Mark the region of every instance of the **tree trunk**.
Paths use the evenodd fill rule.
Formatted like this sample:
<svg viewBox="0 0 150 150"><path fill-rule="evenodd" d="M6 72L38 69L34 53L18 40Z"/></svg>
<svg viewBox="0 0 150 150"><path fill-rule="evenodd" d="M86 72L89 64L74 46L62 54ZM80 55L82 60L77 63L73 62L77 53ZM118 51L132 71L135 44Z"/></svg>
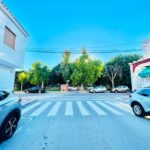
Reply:
<svg viewBox="0 0 150 150"><path fill-rule="evenodd" d="M41 89L42 88L44 88L44 81L42 81Z"/></svg>
<svg viewBox="0 0 150 150"><path fill-rule="evenodd" d="M82 82L81 85L81 91L84 91L84 86Z"/></svg>
<svg viewBox="0 0 150 150"><path fill-rule="evenodd" d="M114 87L114 80L112 79L111 81L112 85L112 90Z"/></svg>

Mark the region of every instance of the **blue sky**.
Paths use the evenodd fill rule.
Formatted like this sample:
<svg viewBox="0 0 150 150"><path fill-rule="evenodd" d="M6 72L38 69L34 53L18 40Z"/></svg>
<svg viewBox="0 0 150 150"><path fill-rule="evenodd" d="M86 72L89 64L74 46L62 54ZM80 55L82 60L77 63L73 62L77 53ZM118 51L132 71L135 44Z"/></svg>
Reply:
<svg viewBox="0 0 150 150"><path fill-rule="evenodd" d="M26 29L30 35L29 39L29 43L26 49L50 48L54 48L60 50L72 48L79 49L83 47L87 48L89 51L94 49L89 47L98 47L95 49L106 50L121 49L142 48L142 42L150 36L150 10L149 8L150 4L149 0L106 0L73 0L75 1L67 0L27 0L3 0L16 17ZM48 54L30 53L26 53L25 64L25 69L29 68L33 62L37 61L41 61L45 63L50 67L54 66L60 62L63 54ZM91 56L106 62L110 59L117 54L93 54ZM72 55L72 60L78 56L76 55Z"/></svg>

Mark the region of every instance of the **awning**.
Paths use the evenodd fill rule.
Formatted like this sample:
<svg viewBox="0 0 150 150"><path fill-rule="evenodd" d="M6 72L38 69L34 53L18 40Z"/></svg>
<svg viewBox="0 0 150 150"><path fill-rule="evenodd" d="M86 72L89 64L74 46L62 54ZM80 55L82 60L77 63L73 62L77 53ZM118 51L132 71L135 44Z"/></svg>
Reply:
<svg viewBox="0 0 150 150"><path fill-rule="evenodd" d="M145 78L150 77L150 65L149 67L145 67L138 75L142 78Z"/></svg>

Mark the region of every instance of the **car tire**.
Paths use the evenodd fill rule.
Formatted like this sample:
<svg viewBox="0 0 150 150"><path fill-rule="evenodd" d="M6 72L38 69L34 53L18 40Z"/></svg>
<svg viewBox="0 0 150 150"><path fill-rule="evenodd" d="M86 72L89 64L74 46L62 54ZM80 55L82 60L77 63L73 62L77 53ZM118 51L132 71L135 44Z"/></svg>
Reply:
<svg viewBox="0 0 150 150"><path fill-rule="evenodd" d="M145 112L142 106L138 103L134 103L132 106L133 111L136 116L140 117L144 117L145 116Z"/></svg>
<svg viewBox="0 0 150 150"><path fill-rule="evenodd" d="M3 141L9 139L11 137L12 137L16 130L18 125L19 119L18 115L14 114L10 114L12 115L7 116L3 122L0 129L0 140Z"/></svg>
<svg viewBox="0 0 150 150"><path fill-rule="evenodd" d="M118 93L118 91L116 90L113 92Z"/></svg>

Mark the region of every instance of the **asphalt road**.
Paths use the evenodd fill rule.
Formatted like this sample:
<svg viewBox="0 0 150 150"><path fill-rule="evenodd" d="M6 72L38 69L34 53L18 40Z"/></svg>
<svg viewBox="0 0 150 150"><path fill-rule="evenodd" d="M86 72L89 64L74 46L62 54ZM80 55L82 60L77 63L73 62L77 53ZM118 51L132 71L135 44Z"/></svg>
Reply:
<svg viewBox="0 0 150 150"><path fill-rule="evenodd" d="M22 117L17 130L16 134L10 139L0 144L0 150L144 150L150 150L150 120L145 118L139 118L134 115L131 110L127 103L127 95L121 94L79 94L75 93L70 95L65 94L54 96L56 97L43 98L39 99L23 107L22 113Z"/></svg>

